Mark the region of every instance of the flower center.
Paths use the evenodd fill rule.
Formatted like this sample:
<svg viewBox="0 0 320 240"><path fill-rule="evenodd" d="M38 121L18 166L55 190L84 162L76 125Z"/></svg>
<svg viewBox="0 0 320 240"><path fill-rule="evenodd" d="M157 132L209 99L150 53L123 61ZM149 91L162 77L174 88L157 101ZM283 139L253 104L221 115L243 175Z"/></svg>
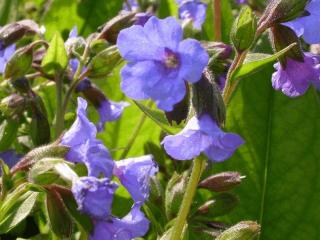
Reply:
<svg viewBox="0 0 320 240"><path fill-rule="evenodd" d="M167 68L177 68L179 64L179 59L178 57L174 52L167 48L165 48L165 58L164 62Z"/></svg>

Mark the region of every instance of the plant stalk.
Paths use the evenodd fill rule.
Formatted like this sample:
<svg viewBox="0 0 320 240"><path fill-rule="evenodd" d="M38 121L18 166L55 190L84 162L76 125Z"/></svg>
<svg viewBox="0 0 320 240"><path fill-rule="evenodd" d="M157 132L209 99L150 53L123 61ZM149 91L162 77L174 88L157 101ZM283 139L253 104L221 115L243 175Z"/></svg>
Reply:
<svg viewBox="0 0 320 240"><path fill-rule="evenodd" d="M214 25L214 29L215 33L214 40L217 41L221 41L222 39L222 31L221 26L222 28L221 11L221 0L213 0L213 7Z"/></svg>
<svg viewBox="0 0 320 240"><path fill-rule="evenodd" d="M179 240L182 238L184 226L185 226L186 222L193 200L202 173L205 163L205 159L204 159L200 157L194 159L193 164L192 171L189 180L180 209L174 225L173 229L171 233L171 240Z"/></svg>
<svg viewBox="0 0 320 240"><path fill-rule="evenodd" d="M61 76L60 74L56 73L55 77L56 89L56 104L57 102L56 109L56 123L55 121L56 138L58 138L63 131L64 127L64 115L62 107L63 90L63 86Z"/></svg>

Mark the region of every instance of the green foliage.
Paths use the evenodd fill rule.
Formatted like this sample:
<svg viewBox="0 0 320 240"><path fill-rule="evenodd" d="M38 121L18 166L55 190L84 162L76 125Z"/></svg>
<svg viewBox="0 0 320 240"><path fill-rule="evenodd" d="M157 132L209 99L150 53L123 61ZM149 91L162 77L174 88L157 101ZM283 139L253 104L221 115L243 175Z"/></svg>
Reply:
<svg viewBox="0 0 320 240"><path fill-rule="evenodd" d="M238 88L228 107L227 120L227 130L240 134L247 142L236 153L234 157L223 163L215 166L215 171L235 169L247 177L242 184L236 191L241 200L241 205L226 218L233 223L244 219L257 220L261 225L261 240L274 239L286 239L290 240L307 239L316 239L319 233L318 229L310 226L320 221L319 216L314 214L319 210L318 200L319 196L318 160L320 156L318 151L319 139L319 121L315 120L319 118L319 95L311 88L306 95L294 99L287 97L280 92L276 92L271 86L271 75L273 70L269 65L266 69L241 80ZM309 219L304 221L300 219Z"/></svg>

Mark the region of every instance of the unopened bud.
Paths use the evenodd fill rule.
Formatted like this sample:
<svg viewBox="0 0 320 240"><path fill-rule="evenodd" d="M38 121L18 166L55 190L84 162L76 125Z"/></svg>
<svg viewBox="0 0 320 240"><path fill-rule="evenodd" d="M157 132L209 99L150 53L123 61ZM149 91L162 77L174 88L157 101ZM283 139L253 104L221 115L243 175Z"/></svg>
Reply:
<svg viewBox="0 0 320 240"><path fill-rule="evenodd" d="M119 15L115 17L108 21L102 29L100 33L97 38L98 39L104 39L111 43L111 44L115 44L117 40L118 35L121 30L129 27L133 24L135 20L134 18L136 14L135 12L131 12L125 14Z"/></svg>
<svg viewBox="0 0 320 240"><path fill-rule="evenodd" d="M255 40L257 25L257 21L255 16L253 12L250 7L246 6L241 9L241 10L238 17L237 18L234 23L233 26L231 33L231 40L237 52L242 52L249 49L254 42Z"/></svg>
<svg viewBox="0 0 320 240"><path fill-rule="evenodd" d="M82 37L73 37L75 38L71 38L66 41L65 46L68 56L72 55L74 52L80 55L80 57L83 53L86 45L86 42L84 38Z"/></svg>
<svg viewBox="0 0 320 240"><path fill-rule="evenodd" d="M11 117L19 114L22 113L26 106L26 100L24 97L14 93L9 96L2 99L0 105L0 109L6 116Z"/></svg>
<svg viewBox="0 0 320 240"><path fill-rule="evenodd" d="M203 218L202 217L211 219L216 217L225 215L231 212L237 205L239 201L239 200L234 194L228 193L222 193L214 197L214 199L208 201L198 208L198 210L199 218Z"/></svg>
<svg viewBox="0 0 320 240"><path fill-rule="evenodd" d="M116 47L113 46L106 49L96 55L92 60L89 65L87 69L89 79L90 78L100 78L105 77L111 73L115 66L116 66L120 63L122 58L121 57L119 52Z"/></svg>
<svg viewBox="0 0 320 240"><path fill-rule="evenodd" d="M212 118L216 120L219 125L221 125L225 122L226 114L224 102L221 95L219 88L215 82L213 77L209 70L206 69L202 75L201 80L196 83L192 85L192 104L195 111L198 116L205 114L209 114Z"/></svg>
<svg viewBox="0 0 320 240"><path fill-rule="evenodd" d="M240 173L236 172L221 172L223 173L216 174L209 177L205 179L199 183L199 187L204 188L211 190L215 192L221 192L228 191L232 189L240 184L243 177L241 177Z"/></svg>
<svg viewBox="0 0 320 240"><path fill-rule="evenodd" d="M210 57L214 57L217 59L225 60L231 57L232 53L232 48L231 46L221 42L208 42L202 41L201 44L206 50L208 53Z"/></svg>
<svg viewBox="0 0 320 240"><path fill-rule="evenodd" d="M258 30L260 33L267 29L268 28L278 24L292 20L304 14L306 4L308 3L308 0L273 0L271 1L270 1L266 8L266 9L263 14L259 20L258 26Z"/></svg>
<svg viewBox="0 0 320 240"><path fill-rule="evenodd" d="M174 218L178 212L180 208L187 184L187 173L185 172L184 174L180 175L175 173L171 178L168 183L165 193L165 208L167 217L170 219Z"/></svg>
<svg viewBox="0 0 320 240"><path fill-rule="evenodd" d="M271 35L272 43L274 48L277 52L282 50L293 43L297 44L291 48L284 56L280 57L280 61L283 66L287 65L286 64L286 57L293 59L297 61L304 61L304 55L298 38L294 31L288 27L283 25L277 25L271 28Z"/></svg>
<svg viewBox="0 0 320 240"><path fill-rule="evenodd" d="M104 39L96 39L98 40L94 40L90 42L90 52L93 54L97 54L104 50L109 46L108 42Z"/></svg>
<svg viewBox="0 0 320 240"><path fill-rule="evenodd" d="M24 20L6 25L0 29L0 40L1 44L5 47L8 46L22 38L24 35L29 34L40 34L41 32L39 27L37 23L36 23L32 20Z"/></svg>
<svg viewBox="0 0 320 240"><path fill-rule="evenodd" d="M253 240L257 238L260 233L260 225L255 222L249 221L243 221L233 226L220 234L216 240Z"/></svg>

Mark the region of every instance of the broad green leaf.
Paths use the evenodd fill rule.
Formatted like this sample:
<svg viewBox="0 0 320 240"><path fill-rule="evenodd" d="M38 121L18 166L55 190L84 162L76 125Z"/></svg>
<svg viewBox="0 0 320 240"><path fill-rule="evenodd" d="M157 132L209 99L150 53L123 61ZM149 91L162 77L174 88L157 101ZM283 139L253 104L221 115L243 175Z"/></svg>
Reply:
<svg viewBox="0 0 320 240"><path fill-rule="evenodd" d="M66 38L71 29L77 25L80 35L87 35L97 30L97 28L105 23L105 22L118 14L122 7L122 0L113 0L109 1L101 0L67 0L69 1L61 0L56 0L51 3L49 10L46 13L44 17L44 23L47 29L46 36L51 37L55 31L61 31Z"/></svg>
<svg viewBox="0 0 320 240"><path fill-rule="evenodd" d="M262 69L262 68L275 61L280 57L290 50L291 48L295 46L295 44L290 45L284 49L272 55L268 54L254 53L248 54L248 55L243 65L237 70L236 71L232 77L233 79L237 78L241 78L253 73L254 73Z"/></svg>
<svg viewBox="0 0 320 240"><path fill-rule="evenodd" d="M319 147L320 141L320 105L319 97L315 90L311 89L303 96L296 98L289 98L279 91L275 91L271 86L271 76L274 70L269 64L267 69L241 80L239 86L229 104L226 124L227 130L240 134L246 142L235 154L232 158L214 167L215 171L236 170L247 177L235 191L239 197L241 202L240 206L231 213L227 219L233 224L243 219L257 221L261 224L261 240L288 240L317 239L320 233L320 229L315 227L320 221L319 206L320 192L319 163L320 155Z"/></svg>
<svg viewBox="0 0 320 240"><path fill-rule="evenodd" d="M66 50L64 46L64 42L59 33L55 33L49 45L49 47L42 61L41 65L44 71L48 73L49 74L53 74L57 72L58 71L60 72L66 68L68 64L68 59Z"/></svg>
<svg viewBox="0 0 320 240"><path fill-rule="evenodd" d="M11 203L11 207L6 209L7 211L1 213L0 226L0 233L5 233L9 231L17 225L29 215L33 208L35 204L39 194L40 193L36 192L29 191L24 193L16 199L15 198L15 202ZM2 207L1 210L3 209Z"/></svg>

